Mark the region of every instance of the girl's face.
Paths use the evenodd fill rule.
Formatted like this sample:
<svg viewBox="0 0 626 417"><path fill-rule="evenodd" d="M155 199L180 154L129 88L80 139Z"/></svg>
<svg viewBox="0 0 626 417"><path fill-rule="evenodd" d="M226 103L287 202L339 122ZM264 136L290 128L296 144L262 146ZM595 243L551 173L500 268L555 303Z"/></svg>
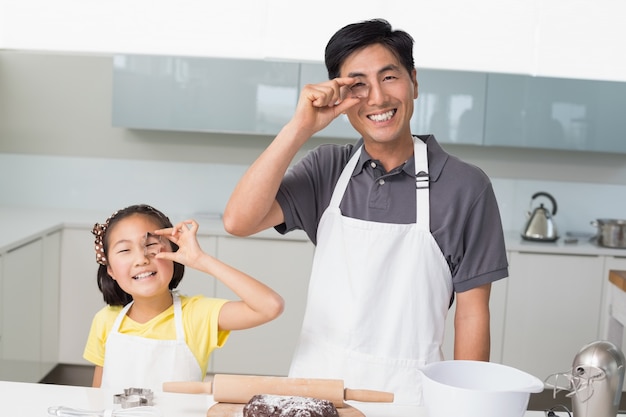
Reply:
<svg viewBox="0 0 626 417"><path fill-rule="evenodd" d="M118 284L121 288L135 299L152 297L169 293L169 284L173 276L174 266L172 261L155 259L153 254L162 251L171 251L171 245L166 238L147 237L149 233L162 227L150 217L139 214L133 214L115 223L113 228L107 230L107 270L109 274Z"/></svg>

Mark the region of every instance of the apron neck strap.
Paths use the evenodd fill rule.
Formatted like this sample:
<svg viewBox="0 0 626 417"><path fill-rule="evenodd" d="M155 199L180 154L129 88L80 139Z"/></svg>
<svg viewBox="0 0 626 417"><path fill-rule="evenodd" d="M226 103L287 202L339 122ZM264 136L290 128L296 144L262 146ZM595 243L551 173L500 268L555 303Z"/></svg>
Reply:
<svg viewBox="0 0 626 417"><path fill-rule="evenodd" d="M415 136L413 137L414 147L415 175L416 183L416 225L421 230L430 231L429 190L428 160L427 153L427 146L422 140ZM329 204L329 208L339 207L339 205L347 187L350 179L359 160L363 147L361 145L350 159L344 168L336 185Z"/></svg>
<svg viewBox="0 0 626 417"><path fill-rule="evenodd" d="M414 136L414 156L415 170L416 192L416 225L421 230L430 232L429 190L430 184L429 179L428 168L427 145L420 139Z"/></svg>
<svg viewBox="0 0 626 417"><path fill-rule="evenodd" d="M173 292L172 294L173 302L174 314L176 333L176 339L185 341L185 335L182 316L182 304L180 298L177 293ZM132 305L135 301L131 301L125 306L122 309L116 318L114 323L111 329L112 332L118 332L121 325L123 319L126 315Z"/></svg>

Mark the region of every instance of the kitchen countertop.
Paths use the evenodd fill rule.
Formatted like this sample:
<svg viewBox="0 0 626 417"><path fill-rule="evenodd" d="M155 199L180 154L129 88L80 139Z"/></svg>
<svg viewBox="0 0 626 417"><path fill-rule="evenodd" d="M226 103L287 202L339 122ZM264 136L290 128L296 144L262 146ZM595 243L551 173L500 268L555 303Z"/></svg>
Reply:
<svg viewBox="0 0 626 417"><path fill-rule="evenodd" d="M21 245L35 238L65 227L92 227L94 223L103 221L112 213L94 210L46 209L0 207L0 253ZM555 242L536 242L523 240L518 231L510 231L505 233L507 250L512 251L552 254L588 255L603 256L615 256L626 257L626 249L605 248L597 245L586 238L579 238L577 243L565 243L563 236ZM231 236L224 230L219 215L201 214L168 214L174 223L189 218L195 218L200 224L199 235ZM298 231L282 236L271 229L252 236L292 240L307 240L305 233Z"/></svg>
<svg viewBox="0 0 626 417"><path fill-rule="evenodd" d="M0 253L28 242L36 237L44 235L60 229L64 226L80 225L82 226L89 225L93 226L96 221L103 221L110 214L105 214L101 212L82 210L12 208L0 207Z"/></svg>
<svg viewBox="0 0 626 417"><path fill-rule="evenodd" d="M617 256L626 257L626 249L601 247L586 237L578 238L576 243L565 243L565 239L563 236L554 242L541 242L524 240L519 232L507 232L505 235L507 250L512 251L552 254L586 255L607 256Z"/></svg>
<svg viewBox="0 0 626 417"><path fill-rule="evenodd" d="M22 208L0 207L0 254L7 251L20 246L38 237L43 236L66 227L75 228L91 228L97 222L104 222L112 213L94 210L47 209ZM197 220L200 225L198 235L231 236L224 229L219 215L201 213L191 214L173 214L167 213L173 223L192 218ZM270 229L259 233L251 237L268 237L289 240L306 240L305 232L297 231L286 236L282 236L275 231Z"/></svg>
<svg viewBox="0 0 626 417"><path fill-rule="evenodd" d="M75 409L90 410L100 412L106 409L118 410L121 406L113 403L113 396L120 393L98 388L45 384L0 381L0 402L2 406L2 414L10 416L45 416L49 407L58 406L65 406ZM186 394L154 392L154 406L158 408L164 417L205 417L209 407L215 404L211 395L201 394ZM350 402L350 404L361 411L368 417L427 417L425 409L417 406L398 406L386 404ZM544 411L528 411L524 417L545 417Z"/></svg>

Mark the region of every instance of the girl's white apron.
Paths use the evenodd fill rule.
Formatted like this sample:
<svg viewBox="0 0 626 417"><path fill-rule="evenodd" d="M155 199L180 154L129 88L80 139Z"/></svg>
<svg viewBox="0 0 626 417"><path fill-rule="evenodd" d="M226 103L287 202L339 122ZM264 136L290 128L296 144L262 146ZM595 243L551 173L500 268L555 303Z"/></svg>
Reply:
<svg viewBox="0 0 626 417"><path fill-rule="evenodd" d="M165 340L153 339L119 333L121 322L133 303L126 304L118 316L107 339L102 382L102 387L118 390L122 390L126 388L147 388L156 391L162 391L162 383L168 381L202 381L204 376L195 357L185 342L185 334L183 325L181 301L178 295L173 294L174 315L176 330L176 340Z"/></svg>
<svg viewBox="0 0 626 417"><path fill-rule="evenodd" d="M344 379L345 387L389 391L395 394L395 403L408 404L421 404L421 376L419 369L425 364L442 359L441 346L443 339L445 321L452 292L451 274L447 263L432 235L429 226L429 199L428 176L419 175L428 173L426 145L416 137L414 143L417 213L415 224L394 224L365 221L342 216L339 206L361 152L357 151L345 167L335 188L329 206L323 214L319 224L317 245L309 288L307 306L299 343L290 370L290 376Z"/></svg>

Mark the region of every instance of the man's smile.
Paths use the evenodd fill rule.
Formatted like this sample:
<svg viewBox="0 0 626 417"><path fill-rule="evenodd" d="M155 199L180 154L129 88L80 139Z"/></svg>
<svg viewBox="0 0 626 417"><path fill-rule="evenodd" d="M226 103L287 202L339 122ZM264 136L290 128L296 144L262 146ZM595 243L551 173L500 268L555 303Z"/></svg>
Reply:
<svg viewBox="0 0 626 417"><path fill-rule="evenodd" d="M368 115L367 118L375 122L383 122L389 120L394 116L397 111L397 109L393 109L386 112L377 114Z"/></svg>

